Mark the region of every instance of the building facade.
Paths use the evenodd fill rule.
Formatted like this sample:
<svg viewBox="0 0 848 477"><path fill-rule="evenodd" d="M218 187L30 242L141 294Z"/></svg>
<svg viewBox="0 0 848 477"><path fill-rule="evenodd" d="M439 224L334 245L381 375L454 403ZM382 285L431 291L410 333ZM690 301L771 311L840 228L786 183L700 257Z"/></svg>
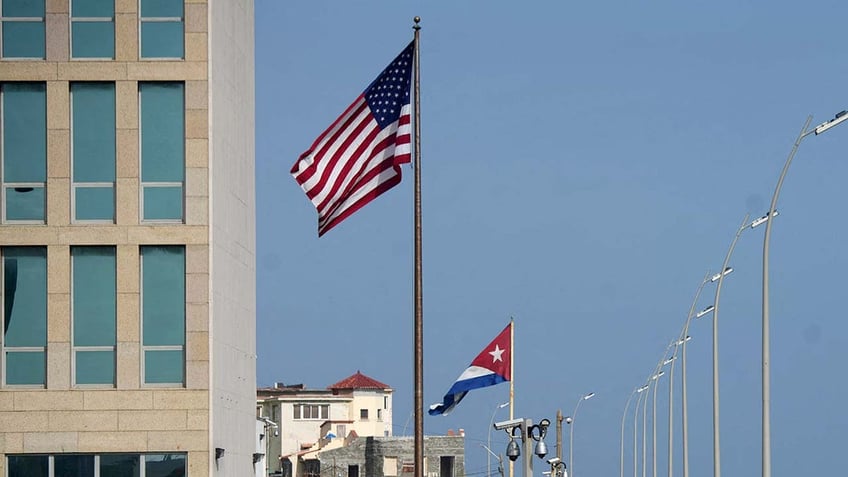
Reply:
<svg viewBox="0 0 848 477"><path fill-rule="evenodd" d="M317 459L306 461L304 477L410 477L414 475L414 440L410 437L357 437L349 442L346 446L322 452ZM428 477L461 477L465 476L464 459L464 435L424 436L424 465L423 474Z"/></svg>
<svg viewBox="0 0 848 477"><path fill-rule="evenodd" d="M278 382L273 388L260 388L257 392L257 411L260 416L268 419L276 425L275 432L268 432L267 445L269 472L278 472L287 476L303 475L300 464L327 450L343 446L351 436L392 436L392 387L358 372L324 389L308 389L301 385L284 385Z"/></svg>
<svg viewBox="0 0 848 477"><path fill-rule="evenodd" d="M254 67L253 2L249 0L0 0L0 283L3 318L0 339L0 477L253 475L255 448L255 302Z"/></svg>

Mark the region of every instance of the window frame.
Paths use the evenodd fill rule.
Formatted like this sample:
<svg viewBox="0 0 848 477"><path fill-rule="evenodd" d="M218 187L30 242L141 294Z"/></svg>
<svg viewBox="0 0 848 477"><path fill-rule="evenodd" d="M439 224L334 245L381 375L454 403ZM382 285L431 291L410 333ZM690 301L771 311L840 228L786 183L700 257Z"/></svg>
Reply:
<svg viewBox="0 0 848 477"><path fill-rule="evenodd" d="M139 198L139 224L175 224L182 225L187 223L186 198L186 105L186 83L182 81L139 81L137 85L138 117L138 148L139 186L138 190ZM142 110L143 106L142 87L146 84L179 84L182 88L182 174L182 181L143 181L144 160L142 147L143 141L143 121ZM179 187L181 191L181 217L177 219L146 219L144 210L145 188L166 188L168 187Z"/></svg>
<svg viewBox="0 0 848 477"><path fill-rule="evenodd" d="M47 328L50 324L45 322L45 327L44 346L7 346L6 341L5 318L5 307L6 297L5 293L0 293L0 323L0 387L7 389L47 389ZM14 352L27 353L34 353L39 352L44 354L44 383L40 384L8 384L7 353L10 349ZM10 248L19 248L44 249L45 278L47 276L49 266L46 246L2 246L0 249L0 290L5 290L5 281L6 251ZM45 281L44 295L45 305L45 320L50 320L46 309L48 297L47 281Z"/></svg>
<svg viewBox="0 0 848 477"><path fill-rule="evenodd" d="M69 85L69 113L70 136L69 141L70 149L69 153L70 159L69 165L70 183L70 219L72 224L115 224L117 216L117 144L117 86L115 82L92 81L71 81ZM112 85L113 101L115 103L113 136L115 147L113 158L114 175L115 181L111 182L96 181L92 182L80 181L75 180L74 168L75 164L74 141L75 130L74 125L74 101L73 84L91 84L93 83L108 84ZM101 189L111 187L112 199L112 219L77 219L76 196L77 189Z"/></svg>
<svg viewBox="0 0 848 477"><path fill-rule="evenodd" d="M70 287L70 333L71 355L71 379L72 387L80 389L113 389L117 387L117 247L110 245L100 246L70 246L70 277L69 281ZM74 299L74 249L80 249L83 248L111 248L115 262L115 268L112 270L115 275L115 302L116 306L114 311L115 329L115 344L110 346L102 345L87 346L83 345L79 346L75 344L75 307L76 303ZM113 382L110 384L98 383L77 383L77 351L111 351L113 354Z"/></svg>
<svg viewBox="0 0 848 477"><path fill-rule="evenodd" d="M47 207L47 175L46 171L47 165L47 111L46 82L40 81L5 81L0 83L0 224L7 225L46 225L48 212ZM6 86L11 84L34 84L43 85L44 89L45 111L44 109L45 121L44 142L45 156L44 160L45 182L9 182L5 181L6 171L5 144L6 126L4 121L6 108ZM7 205L8 199L7 192L8 188L30 188L43 190L43 202L44 218L40 220L20 219L7 219Z"/></svg>
<svg viewBox="0 0 848 477"><path fill-rule="evenodd" d="M7 453L5 456L5 471L2 475L9 475L9 457L48 457L48 477L55 477L55 458L63 456L91 456L94 460L94 477L99 477L101 470L101 458L106 455L112 456L116 455L129 456L134 457L137 464L139 473L137 477L146 477L147 473L147 457L168 455L181 457L184 464L185 475L188 475L189 463L189 457L187 452L158 452L136 453L131 452L103 453L92 453L70 452L66 453L34 453L30 454L16 453Z"/></svg>
<svg viewBox="0 0 848 477"><path fill-rule="evenodd" d="M185 261L186 253L184 245L142 245L138 247L139 255L139 308L140 334L139 338L140 358L140 380L142 388L186 388L187 342L187 332L186 319L187 301L185 293L186 289L184 283L183 312L183 345L145 345L144 340L144 290L144 257L143 250L146 248L169 247L177 247L181 248L183 252L184 280L187 279L185 271ZM146 351L181 351L183 355L182 364L182 382L178 383L160 383L154 382L150 383L146 382Z"/></svg>
<svg viewBox="0 0 848 477"><path fill-rule="evenodd" d="M321 403L302 402L293 404L292 409L292 420L330 420L330 408L329 404ZM313 407L317 413L317 417L313 417ZM309 417L303 417L307 414L305 410L309 410Z"/></svg>
<svg viewBox="0 0 848 477"><path fill-rule="evenodd" d="M47 41L46 8L46 0L44 0L44 16L40 17L11 17L3 16L3 0L0 0L0 61L42 61L46 60ZM41 23L44 27L44 51L42 57L8 57L3 54L4 48L3 39L4 33L4 29L7 23L37 23Z"/></svg>
<svg viewBox="0 0 848 477"><path fill-rule="evenodd" d="M115 8L113 3L113 11L111 17L75 17L73 11L73 5L75 0L68 1L69 8L68 17L69 26L68 35L68 44L69 48L68 52L70 61L115 61L117 45L116 38L116 33ZM73 54L73 27L75 22L96 23L112 23L112 57L75 57Z"/></svg>
<svg viewBox="0 0 848 477"><path fill-rule="evenodd" d="M138 49L138 61L185 61L185 57L186 43L185 38L186 34L185 19L185 5L183 5L182 17L142 17L142 4L145 0L138 0L138 22L137 27L138 35L137 39ZM146 57L142 56L142 32L144 23L179 23L183 25L182 44L182 57Z"/></svg>

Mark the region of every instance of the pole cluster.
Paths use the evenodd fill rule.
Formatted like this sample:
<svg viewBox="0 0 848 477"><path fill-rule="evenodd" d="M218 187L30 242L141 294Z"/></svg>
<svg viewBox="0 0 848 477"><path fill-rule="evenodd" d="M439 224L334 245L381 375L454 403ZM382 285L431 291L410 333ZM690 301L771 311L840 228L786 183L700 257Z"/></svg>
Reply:
<svg viewBox="0 0 848 477"><path fill-rule="evenodd" d="M818 135L847 120L848 112L844 111L813 129L809 128L812 117L808 117L792 148L779 177L769 209L766 214L751 222L746 214L727 251L722 265L717 274L707 273L698 288L683 327L677 338L667 347L659 364L655 366L645 383L633 391L626 401L621 423L620 476L624 477L625 457L624 438L626 417L633 397L638 394L633 423L633 476L638 477L637 434L639 408L642 404L642 476L646 477L647 461L647 395L653 390L654 405L652 412L652 424L653 476L657 476L656 445L656 388L664 366L670 364L668 400L668 477L673 477L673 430L673 392L674 364L680 356L683 477L689 477L688 438L687 378L686 374L687 358L686 349L690 336L689 331L692 320L712 315L712 415L713 445L713 477L721 477L720 444L719 345L718 318L721 290L725 277L733 271L729 263L738 240L744 231L765 224L763 251L762 302L762 477L771 477L770 408L770 375L769 308L769 242L774 218L778 215L777 200L790 164L804 138L814 133ZM695 312L698 300L704 286L717 281L713 303L700 311Z"/></svg>

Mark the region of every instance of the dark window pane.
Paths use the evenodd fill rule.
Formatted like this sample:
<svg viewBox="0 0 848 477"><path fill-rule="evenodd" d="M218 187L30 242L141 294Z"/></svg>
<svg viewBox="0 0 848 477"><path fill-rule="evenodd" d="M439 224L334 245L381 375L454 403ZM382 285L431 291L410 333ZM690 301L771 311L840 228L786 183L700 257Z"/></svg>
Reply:
<svg viewBox="0 0 848 477"><path fill-rule="evenodd" d="M54 456L54 477L94 477L94 455L88 455L58 454Z"/></svg>
<svg viewBox="0 0 848 477"><path fill-rule="evenodd" d="M40 221L45 221L45 205L46 203L44 187L6 187L6 221L12 221L17 220Z"/></svg>
<svg viewBox="0 0 848 477"><path fill-rule="evenodd" d="M7 351L6 356L6 385L44 385L46 382L46 356L44 352L13 352Z"/></svg>
<svg viewBox="0 0 848 477"><path fill-rule="evenodd" d="M182 477L186 475L186 454L152 454L150 455L144 455L145 465L145 473L146 477Z"/></svg>
<svg viewBox="0 0 848 477"><path fill-rule="evenodd" d="M73 182L114 182L116 174L115 169L116 145L116 116L115 83L71 83L72 100L73 156Z"/></svg>
<svg viewBox="0 0 848 477"><path fill-rule="evenodd" d="M114 4L112 1L94 0L72 0L71 13L73 17L113 17L114 13Z"/></svg>
<svg viewBox="0 0 848 477"><path fill-rule="evenodd" d="M5 21L3 24L3 56L9 58L34 58L43 59L45 56L45 22L14 21Z"/></svg>
<svg viewBox="0 0 848 477"><path fill-rule="evenodd" d="M114 58L114 24L111 22L96 22L74 21L72 24L72 58Z"/></svg>
<svg viewBox="0 0 848 477"><path fill-rule="evenodd" d="M141 83L139 86L141 94L140 115L141 153L141 182L182 182L184 178L184 88L182 83Z"/></svg>
<svg viewBox="0 0 848 477"><path fill-rule="evenodd" d="M0 4L2 4L2 16L7 17L44 17L45 13L45 0L3 0Z"/></svg>
<svg viewBox="0 0 848 477"><path fill-rule="evenodd" d="M73 270L72 298L73 320L73 346L112 346L116 344L116 256L114 247L71 247Z"/></svg>
<svg viewBox="0 0 848 477"><path fill-rule="evenodd" d="M75 220L103 220L114 221L115 198L113 188L111 187L77 187L75 190Z"/></svg>
<svg viewBox="0 0 848 477"><path fill-rule="evenodd" d="M122 454L105 454L100 456L100 477L139 477L140 471L138 455Z"/></svg>
<svg viewBox="0 0 848 477"><path fill-rule="evenodd" d="M140 471L138 455L124 454L105 454L100 456L100 477L139 477Z"/></svg>
<svg viewBox="0 0 848 477"><path fill-rule="evenodd" d="M154 350L152 351L145 351L145 383L150 384L182 384L184 379L184 355L183 351L168 350Z"/></svg>
<svg viewBox="0 0 848 477"><path fill-rule="evenodd" d="M48 477L49 468L48 467L48 456L44 455L9 455L7 458L8 467L7 469L9 477Z"/></svg>
<svg viewBox="0 0 848 477"><path fill-rule="evenodd" d="M182 17L183 13L183 1L163 0L141 0L141 17Z"/></svg>
<svg viewBox="0 0 848 477"><path fill-rule="evenodd" d="M46 247L4 247L3 252L4 280L4 335L6 347L46 347L46 336L47 284Z"/></svg>
<svg viewBox="0 0 848 477"><path fill-rule="evenodd" d="M185 345L185 248L178 246L166 246L160 247L146 246L141 248L142 262L142 296L143 346Z"/></svg>
<svg viewBox="0 0 848 477"><path fill-rule="evenodd" d="M183 58L184 52L184 46L183 23L179 22L142 22L141 27L141 58Z"/></svg>
<svg viewBox="0 0 848 477"><path fill-rule="evenodd" d="M8 83L3 85L3 138L4 182L46 182L46 85L42 83Z"/></svg>
<svg viewBox="0 0 848 477"><path fill-rule="evenodd" d="M156 187L148 186L143 188L143 200L144 220L181 220L183 217L183 198L182 187Z"/></svg>
<svg viewBox="0 0 848 477"><path fill-rule="evenodd" d="M76 368L75 384L115 384L115 353L112 351L77 351L75 364Z"/></svg>

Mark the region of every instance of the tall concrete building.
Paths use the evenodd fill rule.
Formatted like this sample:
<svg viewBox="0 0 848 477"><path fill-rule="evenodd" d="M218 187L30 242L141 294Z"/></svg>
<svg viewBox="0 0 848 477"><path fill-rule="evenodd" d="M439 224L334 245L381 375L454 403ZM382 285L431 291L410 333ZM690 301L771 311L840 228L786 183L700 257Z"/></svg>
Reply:
<svg viewBox="0 0 848 477"><path fill-rule="evenodd" d="M255 205L254 182L254 16L252 0L0 0L0 295L2 315L0 339L0 476L253 476L255 436Z"/></svg>

